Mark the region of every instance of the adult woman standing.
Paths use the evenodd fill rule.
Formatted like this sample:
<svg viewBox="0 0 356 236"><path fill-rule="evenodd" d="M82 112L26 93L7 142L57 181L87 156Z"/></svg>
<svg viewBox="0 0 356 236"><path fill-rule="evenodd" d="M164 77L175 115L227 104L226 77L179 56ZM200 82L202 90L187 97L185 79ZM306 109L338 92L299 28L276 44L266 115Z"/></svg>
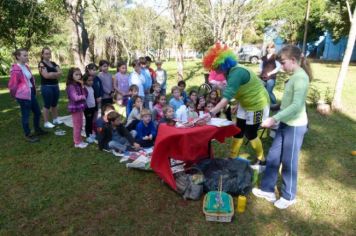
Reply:
<svg viewBox="0 0 356 236"><path fill-rule="evenodd" d="M28 62L28 50L21 48L23 49L17 49L13 54L16 60L16 64L12 65L10 73L10 79L8 83L8 87L10 91L11 96L15 98L20 105L21 113L21 119L24 132L26 140L30 142L35 142L39 141L37 136L47 133L40 128L40 120L41 112L36 98L36 94L35 79L32 74L29 67L26 65ZM31 130L29 124L29 119L31 110L34 115L33 120L35 135L31 134Z"/></svg>
<svg viewBox="0 0 356 236"><path fill-rule="evenodd" d="M44 47L41 52L41 60L39 63L38 67L41 79L41 91L44 103L43 113L44 123L44 128L52 128L56 125L63 123L58 119L58 111L57 106L59 98L60 91L59 90L58 80L62 74L62 73L59 67L55 62L51 61L51 51L49 47ZM49 120L49 111L51 111L53 120L52 123Z"/></svg>
<svg viewBox="0 0 356 236"><path fill-rule="evenodd" d="M266 55L261 58L260 67L261 74L260 76L261 78L264 82L265 87L269 95L271 103L271 108L273 108L277 105L277 101L273 91L276 81L276 75L279 71L281 67L281 64L276 60L275 47L274 43L269 43L271 44L268 44L266 49L267 51Z"/></svg>
<svg viewBox="0 0 356 236"><path fill-rule="evenodd" d="M236 57L232 50L228 49L226 45L221 45L220 43L216 43L213 47L210 48L203 59L203 66L210 71L209 80L214 80L219 87L219 84L226 85L220 101L210 112L210 117L221 111L233 98L237 100L239 104L236 116L236 126L240 128L241 132L234 136L231 153L231 157L237 157L243 142L244 135L249 141L253 149L255 150L257 159L253 167L259 169L266 164L263 152L262 143L260 139L257 135L257 131L264 118L267 118L269 114L269 97L267 92L258 78L252 71L238 65Z"/></svg>

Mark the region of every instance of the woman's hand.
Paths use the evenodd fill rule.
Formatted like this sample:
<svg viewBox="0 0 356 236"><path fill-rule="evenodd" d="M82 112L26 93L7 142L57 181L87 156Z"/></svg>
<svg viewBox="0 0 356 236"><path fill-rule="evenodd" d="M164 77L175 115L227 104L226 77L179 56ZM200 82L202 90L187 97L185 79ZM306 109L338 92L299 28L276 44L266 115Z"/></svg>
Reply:
<svg viewBox="0 0 356 236"><path fill-rule="evenodd" d="M261 127L265 128L269 128L276 124L276 120L272 117L270 117L268 118L262 122Z"/></svg>

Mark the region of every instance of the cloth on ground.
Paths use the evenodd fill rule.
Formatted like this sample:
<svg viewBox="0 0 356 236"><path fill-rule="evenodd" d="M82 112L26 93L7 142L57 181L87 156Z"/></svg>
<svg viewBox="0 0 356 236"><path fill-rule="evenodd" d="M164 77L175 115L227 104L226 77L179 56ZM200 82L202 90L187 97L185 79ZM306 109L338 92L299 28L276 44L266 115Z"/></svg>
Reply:
<svg viewBox="0 0 356 236"><path fill-rule="evenodd" d="M222 178L222 191L229 193L233 195L246 195L251 191L252 187L252 181L253 173L249 161L239 158L234 159L207 159L200 162L193 167L200 169L204 174L204 192L217 191L219 185L220 175Z"/></svg>

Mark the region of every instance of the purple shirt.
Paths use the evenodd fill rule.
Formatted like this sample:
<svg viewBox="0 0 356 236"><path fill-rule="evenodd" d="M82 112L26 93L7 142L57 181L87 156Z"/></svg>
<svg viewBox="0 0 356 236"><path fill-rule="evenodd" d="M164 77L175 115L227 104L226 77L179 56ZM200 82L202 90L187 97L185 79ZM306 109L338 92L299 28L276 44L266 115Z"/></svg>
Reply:
<svg viewBox="0 0 356 236"><path fill-rule="evenodd" d="M66 92L67 90L68 100L68 111L71 113L77 112L84 111L86 106L86 95L87 95L86 91L80 84L76 83L72 83L72 84L67 85Z"/></svg>
<svg viewBox="0 0 356 236"><path fill-rule="evenodd" d="M122 74L119 72L115 74L115 84L119 92L121 92L124 96L129 94L129 75L127 74Z"/></svg>

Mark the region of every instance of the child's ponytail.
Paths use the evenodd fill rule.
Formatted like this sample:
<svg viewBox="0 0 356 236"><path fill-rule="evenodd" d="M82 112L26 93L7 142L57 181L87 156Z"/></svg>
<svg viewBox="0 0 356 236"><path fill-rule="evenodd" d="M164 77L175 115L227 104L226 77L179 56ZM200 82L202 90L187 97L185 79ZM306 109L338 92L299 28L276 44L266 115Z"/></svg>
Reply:
<svg viewBox="0 0 356 236"><path fill-rule="evenodd" d="M300 61L301 61L301 66L307 74L309 78L310 83L311 82L313 78L312 71L309 60L307 60L307 59L303 54Z"/></svg>

